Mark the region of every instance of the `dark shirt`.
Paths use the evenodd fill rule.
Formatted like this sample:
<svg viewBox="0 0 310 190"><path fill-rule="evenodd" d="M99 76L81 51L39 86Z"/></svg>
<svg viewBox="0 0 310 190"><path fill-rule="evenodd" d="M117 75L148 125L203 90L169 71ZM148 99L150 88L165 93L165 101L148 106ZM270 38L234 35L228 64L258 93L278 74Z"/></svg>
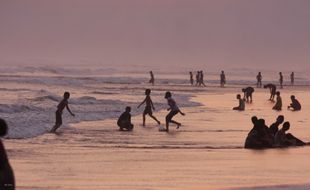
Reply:
<svg viewBox="0 0 310 190"><path fill-rule="evenodd" d="M297 99L296 99L292 100L292 102L291 106L292 106L294 110L300 110L301 109L301 105Z"/></svg>
<svg viewBox="0 0 310 190"><path fill-rule="evenodd" d="M117 122L118 126L119 125L126 123L131 123L131 114L127 112L123 112L125 113L122 113Z"/></svg>

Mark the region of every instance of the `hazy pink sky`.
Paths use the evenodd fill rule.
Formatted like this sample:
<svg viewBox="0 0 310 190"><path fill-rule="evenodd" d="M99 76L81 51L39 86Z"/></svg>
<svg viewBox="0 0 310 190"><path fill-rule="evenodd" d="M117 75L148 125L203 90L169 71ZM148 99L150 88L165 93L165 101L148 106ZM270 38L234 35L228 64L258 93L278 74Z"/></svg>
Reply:
<svg viewBox="0 0 310 190"><path fill-rule="evenodd" d="M9 62L44 64L42 63L59 64L96 64L109 65L113 64L142 65L174 66L183 64L188 66L209 68L236 67L248 66L258 68L271 66L292 69L297 67L310 68L310 0L305 0L0 0L0 65Z"/></svg>

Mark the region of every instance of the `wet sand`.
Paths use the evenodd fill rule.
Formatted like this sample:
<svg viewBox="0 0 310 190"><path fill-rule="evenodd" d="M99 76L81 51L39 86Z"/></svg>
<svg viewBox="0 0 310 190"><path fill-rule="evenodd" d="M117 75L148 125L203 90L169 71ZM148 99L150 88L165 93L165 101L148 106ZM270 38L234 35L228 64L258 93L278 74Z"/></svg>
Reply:
<svg viewBox="0 0 310 190"><path fill-rule="evenodd" d="M228 88L211 91L200 92L191 100L203 103L205 106L184 108L185 116L176 115L176 120L181 121L183 125L178 131L173 125L170 133L158 132L158 126L147 117L147 127L141 127L142 115L132 117L135 128L133 132L117 132L116 121L111 119L100 121L78 123L66 128L60 128L58 135L46 134L35 138L16 140L4 140L16 177L17 189L31 190L60 189L64 190L75 189L111 189L194 189L218 189L251 187L247 189L260 189L255 186L274 186L290 184L309 184L310 168L309 159L310 147L261 150L247 150L242 148L247 132L252 126L250 120L252 115L265 118L267 124L271 124L278 114L282 114L292 123L291 132L305 141L310 141L309 118L310 103L309 99L310 91L302 88L294 89L294 93L303 105L303 110L299 112L291 112L286 109L292 89L282 91L283 105L283 111L279 112L271 110L273 104L267 101L269 95L267 89L259 89L255 92L253 104L247 106L244 112L233 111L230 109L238 103L235 98L236 88ZM163 123L167 111L163 110L154 114ZM296 189L297 186L284 186L288 189ZM308 185L304 185L297 188L308 187Z"/></svg>

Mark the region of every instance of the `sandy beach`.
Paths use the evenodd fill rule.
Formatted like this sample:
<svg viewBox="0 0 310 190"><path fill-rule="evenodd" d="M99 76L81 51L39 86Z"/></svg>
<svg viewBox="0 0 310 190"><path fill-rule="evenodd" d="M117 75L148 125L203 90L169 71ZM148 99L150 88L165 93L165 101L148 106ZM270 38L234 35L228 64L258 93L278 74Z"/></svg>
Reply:
<svg viewBox="0 0 310 190"><path fill-rule="evenodd" d="M270 125L280 113L292 124L290 132L305 141L310 142L309 117L310 101L306 100L310 93L307 87L286 88L282 90L283 110L279 112L271 110L273 104L267 101L269 95L267 89L256 89L254 96L254 103L246 105L246 111L242 112L232 111L232 107L238 103L234 95L239 91L239 87L235 86L222 89L209 87L192 97L190 101L199 102L203 106L182 108L186 116L177 115L175 119L182 122L183 126L177 131L173 125L170 133L159 132L156 123L147 118L147 127L142 127L142 115L133 116L134 132L121 132L117 130L115 118L97 121L82 122L61 128L58 134L46 134L33 138L15 140L10 138L4 140L16 177L17 189L28 190L63 189L61 190L78 189L151 189L162 190L171 189L229 189L233 188L242 189L271 189L271 185L275 189L308 189L310 171L309 162L310 147L261 150L249 150L243 149L244 139L252 125L250 121L251 116L255 115L266 119L266 123ZM289 102L289 97L293 92L303 104L303 110L299 112L293 112L286 110L286 106ZM161 110L154 114L163 122L167 110ZM295 184L306 184L302 186L295 186Z"/></svg>

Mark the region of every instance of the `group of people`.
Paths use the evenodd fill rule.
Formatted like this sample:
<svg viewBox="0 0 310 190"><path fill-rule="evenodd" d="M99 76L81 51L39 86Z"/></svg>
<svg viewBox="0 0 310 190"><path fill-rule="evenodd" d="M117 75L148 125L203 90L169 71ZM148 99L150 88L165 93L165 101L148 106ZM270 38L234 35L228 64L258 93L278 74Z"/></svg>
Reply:
<svg viewBox="0 0 310 190"><path fill-rule="evenodd" d="M185 115L180 109L177 105L175 101L172 97L171 91L170 93L169 91L165 93L165 99L167 99L167 101L169 108L167 109L169 112L166 117L165 122L166 120L166 127L165 129L161 129L159 130L169 132L169 123L173 123L177 125L178 130L181 125L182 124L176 121L172 118L179 113L182 115ZM150 97L151 91L150 89L146 89L145 92L146 98L138 105L137 109L138 108L144 104L145 104L145 108L142 115L143 119L143 126L145 126L146 115L149 115L152 119L156 121L158 125L160 125L160 121L153 115L153 110L155 110L154 105ZM120 130L125 131L123 130L129 131L133 130L134 126L131 121L131 116L130 111L131 113L131 107L127 106L125 110L118 119L117 124L118 125Z"/></svg>
<svg viewBox="0 0 310 190"><path fill-rule="evenodd" d="M251 119L253 124L253 127L248 134L247 138L246 138L244 147L250 149L274 148L281 147L298 146L302 146L307 144L289 133L286 132L290 129L290 124L288 121L284 123L284 117L283 115L279 115L274 123L269 126L269 127L265 124L265 120L263 119L259 119L255 116L254 115ZM283 124L280 130L279 126L283 123Z"/></svg>
<svg viewBox="0 0 310 190"><path fill-rule="evenodd" d="M262 87L262 77L263 79L261 72L259 72L256 77L257 81L257 87L260 88ZM284 81L282 72L279 72L279 83L281 90L283 87L283 83ZM293 71L290 75L290 79L291 85L294 85L295 79L295 75Z"/></svg>

